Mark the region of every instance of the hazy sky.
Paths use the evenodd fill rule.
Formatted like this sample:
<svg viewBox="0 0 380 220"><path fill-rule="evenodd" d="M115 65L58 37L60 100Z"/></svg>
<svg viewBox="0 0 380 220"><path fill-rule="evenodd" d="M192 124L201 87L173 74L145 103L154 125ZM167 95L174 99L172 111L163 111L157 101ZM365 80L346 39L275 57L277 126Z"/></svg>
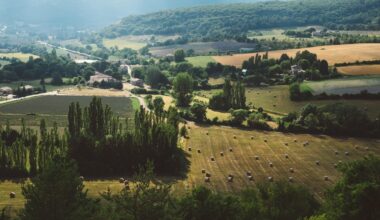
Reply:
<svg viewBox="0 0 380 220"><path fill-rule="evenodd" d="M100 26L112 23L123 17L133 14L139 14L156 11L164 9L170 9L174 8L210 4L221 3L254 2L259 0L0 0L0 23L4 22L21 21L31 23L37 23L65 25L93 25Z"/></svg>

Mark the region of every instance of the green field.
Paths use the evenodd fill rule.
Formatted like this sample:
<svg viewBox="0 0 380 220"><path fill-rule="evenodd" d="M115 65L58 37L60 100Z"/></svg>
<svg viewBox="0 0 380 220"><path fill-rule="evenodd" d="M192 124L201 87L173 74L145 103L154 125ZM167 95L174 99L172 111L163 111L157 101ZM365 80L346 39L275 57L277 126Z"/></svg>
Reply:
<svg viewBox="0 0 380 220"><path fill-rule="evenodd" d="M279 86L275 86L252 88L246 88L247 104L252 104L256 108L262 107L265 111L279 115L279 116L284 115L290 112L298 111L304 106L309 103L311 103L319 106L339 102L356 106L361 109L365 109L370 117L374 119L378 117L380 113L380 100L322 100L304 101L294 102L290 100L289 91L289 87L286 85ZM208 91L203 91L199 92L199 95L209 98L214 94L221 91L219 90L212 90Z"/></svg>
<svg viewBox="0 0 380 220"><path fill-rule="evenodd" d="M31 56L35 58L38 58L38 56L32 54L22 53L0 53L0 57L3 58L3 57L10 58L16 58L20 60L26 62L24 61L28 61L29 57L31 57Z"/></svg>
<svg viewBox="0 0 380 220"><path fill-rule="evenodd" d="M248 38L253 39L257 39L262 40L260 39L270 40L274 39L281 40L291 40L289 41L298 40L308 41L313 40L319 40L324 39L319 37L305 38L298 38L290 37L284 34L283 33L288 30L302 31L312 27L318 30L320 30L324 27L316 26L306 26L308 27L304 27L284 28L264 29L261 29L253 31L248 32Z"/></svg>
<svg viewBox="0 0 380 220"><path fill-rule="evenodd" d="M208 66L206 65L211 62L217 62L211 57L213 56L198 56L194 57L189 57L185 59L190 63L195 66L202 67L204 68Z"/></svg>
<svg viewBox="0 0 380 220"><path fill-rule="evenodd" d="M346 93L351 94L357 94L366 89L370 93L380 93L380 77L376 76L361 76L359 77L350 77L323 81L309 82L303 83L307 86L313 91L313 94L319 94L324 92L328 94L336 94L341 95Z"/></svg>
<svg viewBox="0 0 380 220"><path fill-rule="evenodd" d="M12 126L20 126L20 119L23 118L28 126L38 126L41 119L44 118L50 127L55 122L57 122L59 127L64 127L67 123L67 114L70 103L75 102L79 102L82 107L87 106L93 97L87 96L41 96L39 97L31 98L0 105L0 124L5 124L8 119ZM134 110L138 107L137 100L124 97L102 97L102 103L110 106L115 114L123 118L132 118L134 115Z"/></svg>

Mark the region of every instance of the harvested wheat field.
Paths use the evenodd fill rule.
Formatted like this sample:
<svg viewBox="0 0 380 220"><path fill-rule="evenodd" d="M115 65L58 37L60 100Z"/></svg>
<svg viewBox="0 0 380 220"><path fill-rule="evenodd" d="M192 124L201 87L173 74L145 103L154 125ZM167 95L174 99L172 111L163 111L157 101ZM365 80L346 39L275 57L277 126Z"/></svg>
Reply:
<svg viewBox="0 0 380 220"><path fill-rule="evenodd" d="M365 75L380 75L380 65L358 65L354 66L351 66L339 67L338 70L341 74L348 75L356 76Z"/></svg>
<svg viewBox="0 0 380 220"><path fill-rule="evenodd" d="M321 46L315 47L285 50L269 51L269 58L279 58L284 52L290 56L294 57L298 51L308 50L313 53L316 53L319 59L324 59L328 61L331 66L336 63L353 62L357 61L376 60L380 60L380 44L372 43L368 43L364 44L356 44L334 45ZM237 54L230 56L214 56L213 59L225 65L231 65L241 67L243 61L248 59L257 53L249 53L247 54Z"/></svg>
<svg viewBox="0 0 380 220"><path fill-rule="evenodd" d="M190 171L184 187L192 187L202 185L207 186L214 190L227 191L237 191L264 181L268 181L268 177L272 177L273 181L288 180L291 176L293 182L308 187L315 193L317 198L321 199L325 190L333 185L339 179L340 174L335 167L339 163L361 158L366 155L371 154L380 155L380 142L375 140L350 138L335 138L327 136L303 134L294 134L274 132L249 131L223 127L200 127L193 125L189 131L189 138L184 142L183 149L189 153L190 164ZM228 175L233 175L233 182L227 182ZM210 174L209 182L205 182L206 173ZM324 180L326 175L329 180ZM248 180L251 175L252 180Z"/></svg>

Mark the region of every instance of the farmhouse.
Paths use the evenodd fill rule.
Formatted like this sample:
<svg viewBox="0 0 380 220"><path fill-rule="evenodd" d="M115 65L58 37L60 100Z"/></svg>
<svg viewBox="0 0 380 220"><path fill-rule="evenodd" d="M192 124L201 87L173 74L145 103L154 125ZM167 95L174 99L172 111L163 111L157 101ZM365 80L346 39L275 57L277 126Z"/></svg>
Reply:
<svg viewBox="0 0 380 220"><path fill-rule="evenodd" d="M140 79L136 78L132 78L130 81L131 84L135 86L142 87L144 86L144 81Z"/></svg>
<svg viewBox="0 0 380 220"><path fill-rule="evenodd" d="M12 94L13 90L12 88L8 87L1 87L0 89L0 93L1 95L5 95Z"/></svg>
<svg viewBox="0 0 380 220"><path fill-rule="evenodd" d="M306 72L298 65L294 65L292 66L291 67L291 74L296 75L303 74Z"/></svg>
<svg viewBox="0 0 380 220"><path fill-rule="evenodd" d="M91 76L89 82L88 80L88 84L93 86L95 84L103 82L101 81L109 83L117 82L119 81L114 78L108 75L103 74L99 72L96 72L95 75Z"/></svg>
<svg viewBox="0 0 380 220"><path fill-rule="evenodd" d="M34 87L30 85L23 85L25 86L20 86L21 91L22 90L24 89L29 92L30 92L34 91Z"/></svg>

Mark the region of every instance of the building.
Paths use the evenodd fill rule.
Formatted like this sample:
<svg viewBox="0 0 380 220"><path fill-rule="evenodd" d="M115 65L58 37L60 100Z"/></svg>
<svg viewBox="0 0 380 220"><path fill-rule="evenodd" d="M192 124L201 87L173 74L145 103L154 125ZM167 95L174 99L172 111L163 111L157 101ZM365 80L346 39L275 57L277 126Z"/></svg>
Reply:
<svg viewBox="0 0 380 220"><path fill-rule="evenodd" d="M131 84L135 86L142 87L144 86L144 81L141 79L136 78L132 78L130 81Z"/></svg>
<svg viewBox="0 0 380 220"><path fill-rule="evenodd" d="M296 75L303 74L306 72L298 65L294 65L292 66L291 67L291 74Z"/></svg>
<svg viewBox="0 0 380 220"><path fill-rule="evenodd" d="M92 86L97 83L99 84L103 81L109 83L117 82L119 81L114 78L108 75L102 74L104 73L96 72L95 75L91 76L89 82L88 80L88 84Z"/></svg>
<svg viewBox="0 0 380 220"><path fill-rule="evenodd" d="M20 90L23 90L25 88L26 91L29 92L33 92L34 91L34 87L30 85L23 85L25 86L20 86Z"/></svg>
<svg viewBox="0 0 380 220"><path fill-rule="evenodd" d="M8 95L13 93L13 89L9 87L1 87L0 90L0 94L3 95Z"/></svg>

